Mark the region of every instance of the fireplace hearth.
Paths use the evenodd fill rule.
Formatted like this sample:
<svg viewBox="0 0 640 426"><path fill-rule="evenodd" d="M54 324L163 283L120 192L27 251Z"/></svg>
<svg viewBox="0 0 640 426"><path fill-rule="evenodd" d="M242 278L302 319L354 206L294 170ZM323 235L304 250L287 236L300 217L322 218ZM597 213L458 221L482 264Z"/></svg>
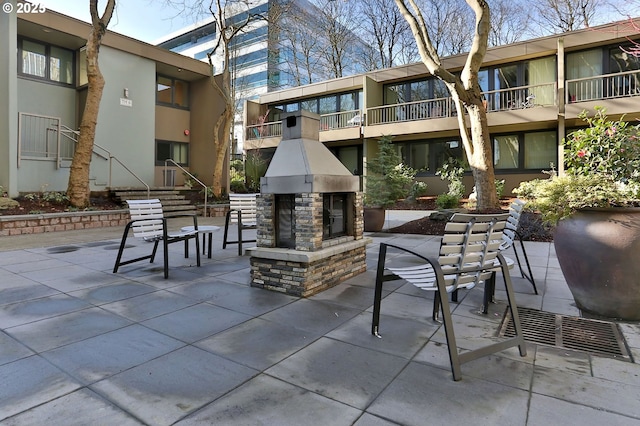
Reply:
<svg viewBox="0 0 640 426"><path fill-rule="evenodd" d="M261 182L261 193L257 201L257 247L246 250L250 254L252 286L306 297L336 285L366 270L366 244L371 241L363 237L363 196L359 189L359 178L354 176L318 139L319 116L303 111L299 111L285 117L283 121L283 137Z"/></svg>

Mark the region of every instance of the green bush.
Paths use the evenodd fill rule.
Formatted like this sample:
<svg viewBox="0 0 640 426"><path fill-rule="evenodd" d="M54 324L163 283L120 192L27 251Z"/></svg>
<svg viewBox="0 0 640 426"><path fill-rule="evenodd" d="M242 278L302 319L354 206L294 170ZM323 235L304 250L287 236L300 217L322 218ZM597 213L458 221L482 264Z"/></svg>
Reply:
<svg viewBox="0 0 640 426"><path fill-rule="evenodd" d="M462 164L457 160L450 157L435 173L444 181L448 181L448 194L459 199L463 197L465 193L465 188L462 180L465 170Z"/></svg>
<svg viewBox="0 0 640 426"><path fill-rule="evenodd" d="M412 168L403 164L401 158L392 143L392 138L388 136L384 136L378 142L378 153L376 157L367 162L367 170L365 200L365 204L369 206L377 206L386 207L393 204L399 199L406 198L409 194L411 187L414 182L416 171Z"/></svg>
<svg viewBox="0 0 640 426"><path fill-rule="evenodd" d="M460 198L454 195L448 194L441 194L437 197L436 202L438 209L447 209L458 208L460 202Z"/></svg>

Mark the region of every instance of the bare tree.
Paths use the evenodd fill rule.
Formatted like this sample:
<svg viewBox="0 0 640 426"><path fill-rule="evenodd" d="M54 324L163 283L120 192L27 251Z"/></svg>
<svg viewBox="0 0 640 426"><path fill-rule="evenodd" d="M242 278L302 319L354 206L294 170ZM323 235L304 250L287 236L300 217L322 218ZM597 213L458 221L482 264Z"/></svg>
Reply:
<svg viewBox="0 0 640 426"><path fill-rule="evenodd" d="M327 68L328 74L325 78L338 78L343 77L345 71L348 67L348 62L356 45L354 38L360 23L357 19L352 19L356 15L356 4L353 2L329 0L321 0L317 5L318 17L316 15L318 32L316 36L325 38L326 45L319 52Z"/></svg>
<svg viewBox="0 0 640 426"><path fill-rule="evenodd" d="M251 24L257 21L268 20L268 12L255 12L257 6L263 3L259 0L164 0L181 12L177 14L189 14L195 17L199 17L208 14L212 16L216 24L216 42L213 49L207 53L208 60L211 71L210 83L223 102L224 110L214 123L212 142L215 154L213 160L212 192L216 196L221 196L223 191L222 182L223 170L231 144L232 130L237 109L235 88L233 82L232 68L236 51L233 42L236 37L251 29ZM221 66L217 68L215 64L221 62ZM219 71L215 77L213 71Z"/></svg>
<svg viewBox="0 0 640 426"><path fill-rule="evenodd" d="M431 41L436 52L442 56L459 54L469 50L471 44L474 25L466 8L462 0L452 0L448 1L432 0L422 0L422 4L416 3L416 5L422 9L426 28L428 28L431 37Z"/></svg>
<svg viewBox="0 0 640 426"><path fill-rule="evenodd" d="M540 33L556 33L567 32L590 26L598 11L604 12L605 0L540 0L532 4L535 9L535 14L532 16L538 25Z"/></svg>
<svg viewBox="0 0 640 426"><path fill-rule="evenodd" d="M321 37L318 29L315 25L315 20L310 16L309 12L293 4L281 14L279 19L270 20L269 25L273 25L278 37L277 43L281 53L282 66L286 73L291 79L284 82L284 86L297 86L311 83L315 81L320 69L324 69L319 52L321 48Z"/></svg>
<svg viewBox="0 0 640 426"><path fill-rule="evenodd" d="M460 134L476 185L478 209L486 209L495 208L498 204L492 158L491 141L487 121L487 114L482 102L481 92L478 79L478 74L487 50L490 27L490 14L488 2L484 0L465 0L475 16L472 43L464 67L459 75L454 75L443 67L440 57L432 41L430 27L428 27L423 14L415 0L395 0L396 4L411 28L423 62L430 73L443 82L449 91L456 107Z"/></svg>
<svg viewBox="0 0 640 426"><path fill-rule="evenodd" d="M86 52L88 87L86 102L80 126L80 131L70 169L67 192L71 205L83 209L89 205L90 197L89 174L100 103L105 82L98 64L99 48L114 11L116 0L109 0L101 17L98 12L98 0L90 0L89 4L92 28L87 41Z"/></svg>
<svg viewBox="0 0 640 426"><path fill-rule="evenodd" d="M494 0L491 4L491 30L489 38L489 46L498 46L513 43L524 39L531 32L531 14L527 5L521 0Z"/></svg>
<svg viewBox="0 0 640 426"><path fill-rule="evenodd" d="M406 21L400 13L393 0L362 0L360 4L360 14L364 19L362 31L362 38L370 43L371 48L366 50L363 65L366 70L373 70L381 68L388 68L403 62L398 61L404 49L403 41L407 39L406 35L411 35L410 29Z"/></svg>

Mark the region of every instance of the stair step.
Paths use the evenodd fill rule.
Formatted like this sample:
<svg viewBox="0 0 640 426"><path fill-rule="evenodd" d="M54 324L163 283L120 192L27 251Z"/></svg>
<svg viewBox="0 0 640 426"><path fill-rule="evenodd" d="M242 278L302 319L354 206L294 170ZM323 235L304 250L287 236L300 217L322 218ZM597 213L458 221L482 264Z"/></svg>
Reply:
<svg viewBox="0 0 640 426"><path fill-rule="evenodd" d="M116 197L140 196L147 196L146 189L143 191L115 191L114 193ZM172 195L180 195L179 191L150 191L149 194L155 197L157 196Z"/></svg>

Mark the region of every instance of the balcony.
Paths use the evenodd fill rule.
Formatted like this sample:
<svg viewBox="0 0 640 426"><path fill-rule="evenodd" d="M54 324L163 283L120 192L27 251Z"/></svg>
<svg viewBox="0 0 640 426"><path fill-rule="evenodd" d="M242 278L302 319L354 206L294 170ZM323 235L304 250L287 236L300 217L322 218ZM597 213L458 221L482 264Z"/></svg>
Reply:
<svg viewBox="0 0 640 426"><path fill-rule="evenodd" d="M382 134L406 135L413 134L455 131L458 127L455 106L451 97L441 98L367 108L365 111L355 110L324 114L320 118L320 138L322 142L359 139L362 133L365 137L378 137ZM604 106L610 115L630 113L640 113L640 105L634 97L640 96L640 70L569 80L565 83L566 115L569 125L579 125L578 115L584 110L591 110L596 106ZM537 122L553 122L558 120L558 109L557 84L553 82L484 92L490 127L498 127ZM276 146L281 136L282 130L280 121L247 127L247 140L250 146Z"/></svg>

